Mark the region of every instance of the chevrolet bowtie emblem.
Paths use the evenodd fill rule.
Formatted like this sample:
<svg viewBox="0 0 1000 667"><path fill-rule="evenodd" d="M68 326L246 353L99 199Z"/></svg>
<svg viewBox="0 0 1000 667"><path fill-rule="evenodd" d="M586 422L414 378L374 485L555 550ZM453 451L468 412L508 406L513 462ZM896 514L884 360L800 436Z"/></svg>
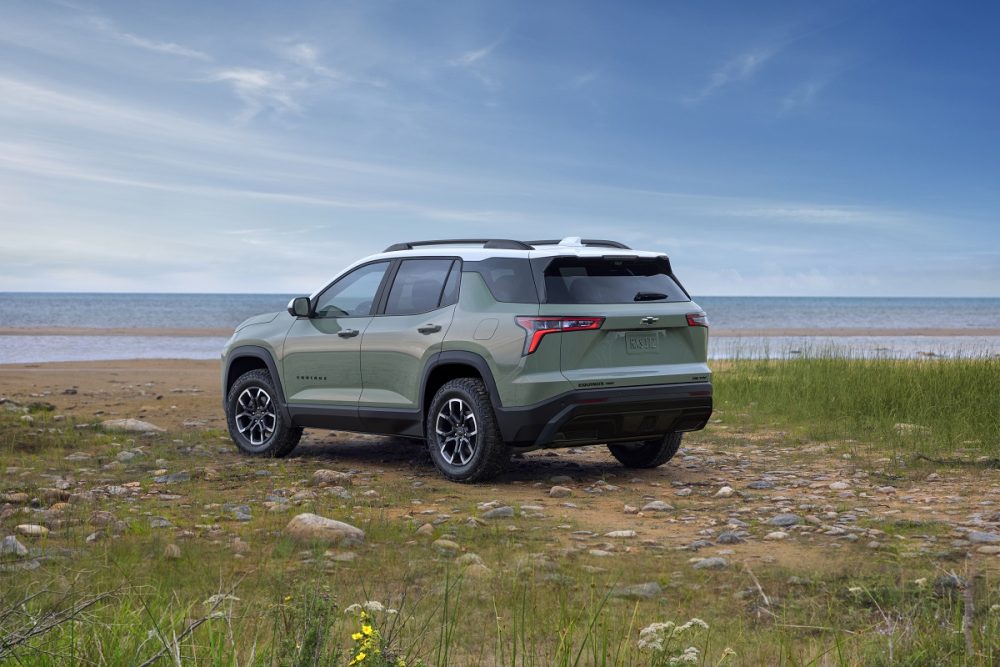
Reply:
<svg viewBox="0 0 1000 667"><path fill-rule="evenodd" d="M647 316L640 320L641 324L650 325L655 323L660 319L657 317Z"/></svg>

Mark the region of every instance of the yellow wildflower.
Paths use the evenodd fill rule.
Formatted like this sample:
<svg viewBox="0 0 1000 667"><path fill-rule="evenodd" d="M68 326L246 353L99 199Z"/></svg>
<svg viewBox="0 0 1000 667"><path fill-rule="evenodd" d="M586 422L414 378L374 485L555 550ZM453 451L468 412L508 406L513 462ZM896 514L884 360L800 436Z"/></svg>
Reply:
<svg viewBox="0 0 1000 667"><path fill-rule="evenodd" d="M360 641L363 637L362 633L358 632L351 634L351 636L352 640L356 641Z"/></svg>
<svg viewBox="0 0 1000 667"><path fill-rule="evenodd" d="M362 633L367 636L372 636L373 632L373 629L371 625L362 625Z"/></svg>

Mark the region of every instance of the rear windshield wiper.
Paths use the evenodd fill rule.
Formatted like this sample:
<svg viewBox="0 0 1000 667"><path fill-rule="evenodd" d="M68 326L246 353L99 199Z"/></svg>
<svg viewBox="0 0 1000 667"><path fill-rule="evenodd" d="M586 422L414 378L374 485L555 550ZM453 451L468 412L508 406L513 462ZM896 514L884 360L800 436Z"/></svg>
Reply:
<svg viewBox="0 0 1000 667"><path fill-rule="evenodd" d="M638 302L643 301L660 300L668 298L668 294L653 292L638 292L634 297L634 301Z"/></svg>

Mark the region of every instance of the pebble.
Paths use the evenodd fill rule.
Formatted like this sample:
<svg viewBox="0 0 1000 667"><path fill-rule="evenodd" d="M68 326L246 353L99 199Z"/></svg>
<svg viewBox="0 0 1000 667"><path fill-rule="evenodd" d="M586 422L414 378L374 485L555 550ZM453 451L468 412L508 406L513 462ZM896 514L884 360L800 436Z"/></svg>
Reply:
<svg viewBox="0 0 1000 667"><path fill-rule="evenodd" d="M639 510L638 508L627 504L624 504L623 511L625 514L632 515L638 514Z"/></svg>
<svg viewBox="0 0 1000 667"><path fill-rule="evenodd" d="M335 543L354 544L363 542L365 538L364 531L350 524L309 513L305 513L294 516L286 527L285 532L294 538L305 541L320 541L328 543Z"/></svg>
<svg viewBox="0 0 1000 667"><path fill-rule="evenodd" d="M665 502L659 500L655 500L644 505L641 509L642 512L664 512L673 511L674 507Z"/></svg>
<svg viewBox="0 0 1000 667"><path fill-rule="evenodd" d="M698 570L707 569L722 569L728 567L728 562L725 558L719 557L710 557L699 560L693 564L693 568Z"/></svg>
<svg viewBox="0 0 1000 667"><path fill-rule="evenodd" d="M690 487L684 487L674 492L674 496L683 497L690 496L693 492Z"/></svg>
<svg viewBox="0 0 1000 667"><path fill-rule="evenodd" d="M965 538L972 542L990 544L1000 543L1000 534L977 531L971 531L966 534Z"/></svg>
<svg viewBox="0 0 1000 667"><path fill-rule="evenodd" d="M802 518L797 515L788 513L783 513L774 516L767 522L771 525L782 527L790 526L802 523Z"/></svg>
<svg viewBox="0 0 1000 667"><path fill-rule="evenodd" d="M164 432L166 430L151 423L135 419L130 418L128 419L120 419L106 420L101 423L101 427L105 430L111 430L141 433L153 433Z"/></svg>
<svg viewBox="0 0 1000 667"><path fill-rule="evenodd" d="M154 482L160 484L169 484L189 481L191 478L190 472L185 471L157 476L154 477Z"/></svg>
<svg viewBox="0 0 1000 667"><path fill-rule="evenodd" d="M20 524L15 527L15 532L25 536L34 537L43 537L49 534L49 529L44 526L35 524Z"/></svg>
<svg viewBox="0 0 1000 667"><path fill-rule="evenodd" d="M846 490L850 488L850 484L842 481L836 481L829 484L829 488L832 490Z"/></svg>
<svg viewBox="0 0 1000 667"><path fill-rule="evenodd" d="M773 531L764 536L764 540L782 540L788 538L788 533L781 531Z"/></svg>
<svg viewBox="0 0 1000 667"><path fill-rule="evenodd" d="M4 537L0 544L0 558L7 557L22 558L28 555L28 551L26 547L19 542L15 536L12 535Z"/></svg>
<svg viewBox="0 0 1000 667"><path fill-rule="evenodd" d="M605 534L605 537L614 538L633 538L637 536L636 530L615 530L617 531L612 531Z"/></svg>
<svg viewBox="0 0 1000 667"><path fill-rule="evenodd" d="M774 483L766 480L761 480L752 482L747 485L748 488L756 490L765 490L774 488Z"/></svg>
<svg viewBox="0 0 1000 667"><path fill-rule="evenodd" d="M149 524L151 528L168 528L174 525L168 520L162 517L150 517Z"/></svg>
<svg viewBox="0 0 1000 667"><path fill-rule="evenodd" d="M727 498L732 496L735 492L733 488L729 486L722 486L714 495L714 497L719 498Z"/></svg>
<svg viewBox="0 0 1000 667"><path fill-rule="evenodd" d="M571 496L573 492L570 488L563 486L555 485L550 488L549 492L549 496L553 498L559 498Z"/></svg>
<svg viewBox="0 0 1000 667"><path fill-rule="evenodd" d="M445 538L441 538L432 542L432 546L440 552L453 553L460 550L460 545L451 540Z"/></svg>
<svg viewBox="0 0 1000 667"><path fill-rule="evenodd" d="M496 507L487 511L482 515L484 519L491 519L512 518L515 513L513 507L509 506L499 506L501 507Z"/></svg>
<svg viewBox="0 0 1000 667"><path fill-rule="evenodd" d="M646 583L624 586L616 586L610 593L610 597L634 600L643 600L652 599L663 594L663 590L658 582L646 582Z"/></svg>
<svg viewBox="0 0 1000 667"><path fill-rule="evenodd" d="M720 544L724 544L728 545L741 543L745 541L739 534L733 531L724 531L719 534L716 540Z"/></svg>
<svg viewBox="0 0 1000 667"><path fill-rule="evenodd" d="M352 476L348 473L325 469L320 469L313 472L312 481L313 485L318 487L337 486L348 486L352 484Z"/></svg>
<svg viewBox="0 0 1000 667"><path fill-rule="evenodd" d="M424 523L416 530L416 534L423 536L430 536L434 534L434 526L430 523Z"/></svg>
<svg viewBox="0 0 1000 667"><path fill-rule="evenodd" d="M979 547L976 551L981 554L991 555L1000 554L1000 545L988 545Z"/></svg>

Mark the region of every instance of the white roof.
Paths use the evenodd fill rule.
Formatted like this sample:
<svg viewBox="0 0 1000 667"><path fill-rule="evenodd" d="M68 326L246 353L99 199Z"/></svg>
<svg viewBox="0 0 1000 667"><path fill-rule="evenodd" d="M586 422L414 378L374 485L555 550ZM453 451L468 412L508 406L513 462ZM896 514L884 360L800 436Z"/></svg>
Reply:
<svg viewBox="0 0 1000 667"><path fill-rule="evenodd" d="M356 264L361 264L373 260L385 258L456 256L466 261L478 261L494 257L527 258L558 256L600 257L609 255L616 256L626 255L644 257L653 257L664 256L663 252L644 251L603 246L584 246L578 237L569 237L553 244L536 244L530 249L484 248L482 243L436 243L432 245L417 245L410 249L379 253L359 260Z"/></svg>

